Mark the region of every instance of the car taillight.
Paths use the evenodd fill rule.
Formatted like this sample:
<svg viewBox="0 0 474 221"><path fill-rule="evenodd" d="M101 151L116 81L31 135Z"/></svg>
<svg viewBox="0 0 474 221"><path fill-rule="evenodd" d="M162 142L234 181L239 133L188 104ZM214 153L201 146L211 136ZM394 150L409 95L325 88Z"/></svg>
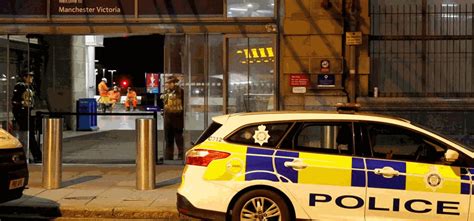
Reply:
<svg viewBox="0 0 474 221"><path fill-rule="evenodd" d="M230 154L230 153L212 150L194 149L196 150L192 150L187 154L186 159L186 164L189 165L202 166L207 167L211 161L221 159L227 158Z"/></svg>

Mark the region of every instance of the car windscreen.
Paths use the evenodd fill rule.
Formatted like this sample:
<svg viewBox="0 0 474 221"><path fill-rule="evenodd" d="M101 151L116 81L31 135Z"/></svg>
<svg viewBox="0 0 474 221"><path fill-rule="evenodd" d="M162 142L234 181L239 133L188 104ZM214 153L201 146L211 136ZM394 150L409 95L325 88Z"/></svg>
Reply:
<svg viewBox="0 0 474 221"><path fill-rule="evenodd" d="M418 124L412 122L411 124L412 124L423 129L435 134L458 145L464 147L464 148L470 150L468 151L474 152L474 147L471 146L453 138L453 137L448 136L433 130L433 129L428 128L422 125Z"/></svg>
<svg viewBox="0 0 474 221"><path fill-rule="evenodd" d="M210 126L204 131L194 143L194 145L197 145L201 143L207 139L223 125L215 122L212 122Z"/></svg>

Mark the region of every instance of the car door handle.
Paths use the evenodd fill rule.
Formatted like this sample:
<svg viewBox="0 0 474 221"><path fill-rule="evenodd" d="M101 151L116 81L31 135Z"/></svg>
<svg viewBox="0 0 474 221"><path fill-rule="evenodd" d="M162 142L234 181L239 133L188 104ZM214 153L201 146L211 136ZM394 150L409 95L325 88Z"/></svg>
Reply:
<svg viewBox="0 0 474 221"><path fill-rule="evenodd" d="M298 170L305 169L308 165L301 160L300 159L296 159L290 162L290 161L285 162L284 165L286 167L290 167L296 170Z"/></svg>
<svg viewBox="0 0 474 221"><path fill-rule="evenodd" d="M400 174L400 172L396 170L391 167L384 167L382 168L378 168L374 169L374 173L378 175L382 175L385 178L393 178L395 176L399 176Z"/></svg>

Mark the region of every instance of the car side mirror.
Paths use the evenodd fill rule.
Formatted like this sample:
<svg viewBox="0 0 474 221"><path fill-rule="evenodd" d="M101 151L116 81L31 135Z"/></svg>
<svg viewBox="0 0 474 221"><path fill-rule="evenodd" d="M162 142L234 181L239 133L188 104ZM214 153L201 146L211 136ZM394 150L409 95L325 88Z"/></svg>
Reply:
<svg viewBox="0 0 474 221"><path fill-rule="evenodd" d="M446 161L451 163L456 161L459 157L459 153L458 152L454 150L448 149L445 154L445 159Z"/></svg>

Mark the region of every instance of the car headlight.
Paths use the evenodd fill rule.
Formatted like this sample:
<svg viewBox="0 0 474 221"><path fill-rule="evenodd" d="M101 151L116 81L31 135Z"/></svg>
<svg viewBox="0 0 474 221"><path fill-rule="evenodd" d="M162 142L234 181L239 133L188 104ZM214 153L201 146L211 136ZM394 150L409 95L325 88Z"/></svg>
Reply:
<svg viewBox="0 0 474 221"><path fill-rule="evenodd" d="M22 145L20 141L15 137L3 129L0 128L0 148L15 148L22 147Z"/></svg>

